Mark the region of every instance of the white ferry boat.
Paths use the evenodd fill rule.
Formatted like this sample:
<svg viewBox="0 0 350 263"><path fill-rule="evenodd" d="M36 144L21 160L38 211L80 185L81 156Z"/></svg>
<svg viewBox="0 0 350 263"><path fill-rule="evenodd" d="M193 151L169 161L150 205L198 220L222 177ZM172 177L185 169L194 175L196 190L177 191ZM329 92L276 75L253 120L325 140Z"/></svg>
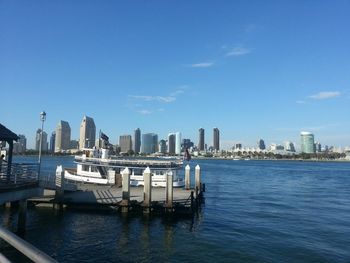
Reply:
<svg viewBox="0 0 350 263"><path fill-rule="evenodd" d="M152 176L152 187L166 187L166 176L169 172L173 174L173 187L184 187L184 179L178 174L182 166L182 161L178 160L165 160L141 158L129 158L129 159L114 157L110 157L106 149L99 150L95 149L85 149L83 156L75 156L75 162L77 165L77 169L65 169L65 179L69 181L108 185L112 185L116 184L116 177L121 175L121 172L127 167L130 171L130 186L140 186L144 185L143 172L148 166L150 168Z"/></svg>

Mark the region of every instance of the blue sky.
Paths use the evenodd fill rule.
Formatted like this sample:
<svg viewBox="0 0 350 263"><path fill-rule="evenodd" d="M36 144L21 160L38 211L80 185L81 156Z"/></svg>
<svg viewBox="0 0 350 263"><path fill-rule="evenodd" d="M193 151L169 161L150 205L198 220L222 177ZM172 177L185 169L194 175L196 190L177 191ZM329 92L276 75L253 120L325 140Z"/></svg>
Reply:
<svg viewBox="0 0 350 263"><path fill-rule="evenodd" d="M302 130L314 132L315 138L323 144L339 146L350 146L350 1L67 1L19 1L1 0L0 5L0 75L1 107L0 122L17 133L25 134L29 142L29 146L33 146L35 132L40 126L39 114L43 109L48 113L44 129L51 134L60 119L69 121L72 131L72 138L78 138L80 122L84 114L94 118L97 128L105 132L115 144L120 134L131 134L137 126L144 132L157 132L162 139L170 132L181 131L184 137L198 143L198 128L206 128L206 143L212 145L212 129L217 126L221 132L222 147L226 148L239 141L248 146L255 146L258 139L263 138L268 143L282 143L287 140L299 143L299 135Z"/></svg>

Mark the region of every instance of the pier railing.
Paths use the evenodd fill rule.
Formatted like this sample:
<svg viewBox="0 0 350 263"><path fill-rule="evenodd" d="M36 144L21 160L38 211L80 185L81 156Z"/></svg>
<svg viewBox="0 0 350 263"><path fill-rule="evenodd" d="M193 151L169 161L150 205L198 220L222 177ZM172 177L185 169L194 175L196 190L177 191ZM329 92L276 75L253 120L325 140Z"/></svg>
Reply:
<svg viewBox="0 0 350 263"><path fill-rule="evenodd" d="M34 163L13 163L10 167L6 164L3 163L0 168L0 191L3 189L31 185L38 184L38 164Z"/></svg>
<svg viewBox="0 0 350 263"><path fill-rule="evenodd" d="M27 258L31 259L33 262L48 263L57 263L57 261L52 258L29 243L8 230L0 226L0 239L2 239L5 241L17 250L24 254ZM6 262L6 263L10 262L5 256L0 253L0 262Z"/></svg>

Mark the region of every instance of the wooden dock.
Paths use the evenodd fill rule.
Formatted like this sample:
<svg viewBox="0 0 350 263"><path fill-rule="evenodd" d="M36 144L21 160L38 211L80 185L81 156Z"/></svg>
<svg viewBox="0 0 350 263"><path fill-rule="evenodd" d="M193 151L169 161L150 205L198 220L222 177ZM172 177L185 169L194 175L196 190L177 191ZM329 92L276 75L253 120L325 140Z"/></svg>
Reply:
<svg viewBox="0 0 350 263"><path fill-rule="evenodd" d="M112 210L122 212L122 208L127 208L127 212L133 212L137 213L144 212L144 187L130 187L130 202L126 205L123 201L123 193L122 188L110 187L95 187L98 189L92 190L69 192L65 192L63 198L58 198L55 190L44 190L44 196L35 198L28 199L29 204L41 206L51 206L55 208L64 207L71 209ZM202 201L203 195L202 193L196 197L194 189L184 190L186 189L173 188L173 198L172 207L167 206L165 188L152 188L152 201L148 208L150 209L150 213L162 214L163 213L186 214L192 214L200 204Z"/></svg>

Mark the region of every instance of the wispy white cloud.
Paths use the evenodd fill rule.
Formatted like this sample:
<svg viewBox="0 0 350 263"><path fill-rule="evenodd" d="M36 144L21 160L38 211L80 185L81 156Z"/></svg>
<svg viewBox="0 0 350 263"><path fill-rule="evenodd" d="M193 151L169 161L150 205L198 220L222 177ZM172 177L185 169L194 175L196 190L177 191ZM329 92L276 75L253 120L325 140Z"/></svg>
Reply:
<svg viewBox="0 0 350 263"><path fill-rule="evenodd" d="M304 104L307 103L303 100L297 100L296 103L299 104Z"/></svg>
<svg viewBox="0 0 350 263"><path fill-rule="evenodd" d="M324 92L320 92L316 94L309 96L309 98L319 100L329 99L332 98L338 97L342 94L338 91L322 91Z"/></svg>
<svg viewBox="0 0 350 263"><path fill-rule="evenodd" d="M142 110L136 111L139 113L143 115L147 115L152 114L152 111L144 109Z"/></svg>
<svg viewBox="0 0 350 263"><path fill-rule="evenodd" d="M240 47L236 47L234 48L229 52L225 54L227 55L225 56L240 56L248 54L252 52L252 50L247 48Z"/></svg>
<svg viewBox="0 0 350 263"><path fill-rule="evenodd" d="M205 68L212 67L214 64L214 62L201 62L203 63L199 63L191 64L190 67L195 68Z"/></svg>
<svg viewBox="0 0 350 263"><path fill-rule="evenodd" d="M176 97L172 96L153 96L135 95L129 95L130 98L133 98L138 100L147 101L156 101L166 103L170 103L175 101L176 99Z"/></svg>

